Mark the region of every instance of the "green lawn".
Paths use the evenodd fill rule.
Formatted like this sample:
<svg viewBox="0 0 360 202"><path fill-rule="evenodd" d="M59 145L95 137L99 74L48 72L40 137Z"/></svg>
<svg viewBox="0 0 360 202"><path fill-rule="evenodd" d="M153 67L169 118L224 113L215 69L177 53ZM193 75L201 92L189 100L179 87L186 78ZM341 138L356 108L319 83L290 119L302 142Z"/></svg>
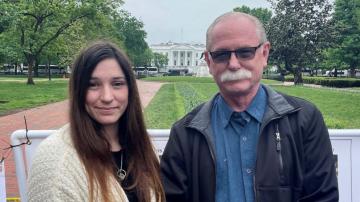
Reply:
<svg viewBox="0 0 360 202"><path fill-rule="evenodd" d="M327 89L316 88L302 87L298 86L298 87L291 86L291 87L280 86L276 86L275 89L288 94L291 95L303 98L312 102L319 108L322 113L329 128L360 128L360 93L357 93L342 91Z"/></svg>
<svg viewBox="0 0 360 202"><path fill-rule="evenodd" d="M142 78L142 80L149 81L168 82L166 83L180 82L199 83L214 83L214 81L212 77L203 77L185 76L160 76L156 77L148 77ZM273 80L262 79L262 83L269 84L282 84L282 82Z"/></svg>
<svg viewBox="0 0 360 202"><path fill-rule="evenodd" d="M218 91L217 87L214 82L204 83L178 82L169 79L168 84L164 84L158 93L147 108L145 110L145 115L147 118L147 123L149 128L170 128L172 123L179 119L197 105L209 99ZM291 95L303 98L312 102L317 106L324 115L325 121L329 128L360 128L360 106L359 102L360 98L360 93L353 93L328 89L320 89L314 88L289 86L289 87L274 85L273 87L277 90ZM263 83L267 83L269 81L263 81ZM171 104L167 103L169 100Z"/></svg>
<svg viewBox="0 0 360 202"><path fill-rule="evenodd" d="M26 85L26 78L18 78L0 77L0 116L15 111L31 108L42 105L63 100L67 98L67 93L68 79L53 79L52 81L48 81L48 79L42 78L38 79L34 79L36 85Z"/></svg>

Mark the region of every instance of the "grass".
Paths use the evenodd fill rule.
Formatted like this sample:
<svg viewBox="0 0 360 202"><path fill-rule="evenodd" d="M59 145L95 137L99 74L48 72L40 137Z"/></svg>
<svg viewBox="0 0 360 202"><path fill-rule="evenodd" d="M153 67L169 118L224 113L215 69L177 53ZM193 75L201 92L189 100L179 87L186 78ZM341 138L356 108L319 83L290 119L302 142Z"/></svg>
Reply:
<svg viewBox="0 0 360 202"><path fill-rule="evenodd" d="M214 81L212 77L203 77L185 76L160 76L156 77L148 77L142 78L142 80L149 81L165 82L169 83L178 82L200 83L214 83ZM262 79L262 83L269 84L280 84L283 82L272 80Z"/></svg>
<svg viewBox="0 0 360 202"><path fill-rule="evenodd" d="M175 89L175 84L167 84L162 86L152 101L153 104L149 106L145 109L145 118L148 128L155 128L166 129L170 127L179 117L183 115L185 111L182 103L181 102L181 98Z"/></svg>
<svg viewBox="0 0 360 202"><path fill-rule="evenodd" d="M51 82L44 78L34 79L35 85L26 85L26 78L10 77L0 77L0 116L16 111L22 110L39 106L46 104L63 100L67 98L67 92L68 80L64 79L53 79Z"/></svg>
<svg viewBox="0 0 360 202"><path fill-rule="evenodd" d="M332 89L313 88L297 86L276 86L275 89L281 92L291 95L303 98L312 102L317 106L322 113L327 124L329 128L360 128L360 103L359 105L360 97L360 93L356 93L343 91L331 90Z"/></svg>
<svg viewBox="0 0 360 202"><path fill-rule="evenodd" d="M145 114L147 118L147 123L149 128L170 128L173 122L179 119L197 105L211 98L219 90L214 82L205 82L194 79L196 82L192 82L188 77L183 80L180 78L174 78L173 80L166 78L168 83L164 84L158 93L145 110ZM360 106L359 102L360 98L360 93L349 92L326 89L292 86L283 86L275 85L272 87L281 92L308 100L315 104L319 108L323 115L326 123L329 128L360 128ZM272 84L276 84L279 82L272 82L268 80L264 80L263 83ZM162 95L172 96L163 100ZM170 107L169 107L167 102L171 102ZM169 114L173 115L169 119ZM156 112L152 110L156 108Z"/></svg>
<svg viewBox="0 0 360 202"><path fill-rule="evenodd" d="M201 77L183 76L160 76L156 77L146 77L141 79L143 80L150 81L167 82L183 82L200 83L212 83L214 82L212 78L213 77Z"/></svg>

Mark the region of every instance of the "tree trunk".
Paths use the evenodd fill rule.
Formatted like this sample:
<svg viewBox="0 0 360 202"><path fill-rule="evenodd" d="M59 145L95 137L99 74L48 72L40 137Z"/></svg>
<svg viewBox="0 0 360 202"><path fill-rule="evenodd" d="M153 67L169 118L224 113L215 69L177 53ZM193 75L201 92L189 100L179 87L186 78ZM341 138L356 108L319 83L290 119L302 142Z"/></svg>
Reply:
<svg viewBox="0 0 360 202"><path fill-rule="evenodd" d="M51 81L51 73L50 62L49 59L47 63L48 77L49 81Z"/></svg>
<svg viewBox="0 0 360 202"><path fill-rule="evenodd" d="M38 65L38 61L36 59L35 61L35 65L33 67L34 76L37 77L39 77Z"/></svg>
<svg viewBox="0 0 360 202"><path fill-rule="evenodd" d="M297 85L302 85L303 83L301 68L300 67L296 67L295 69L294 76L294 84Z"/></svg>
<svg viewBox="0 0 360 202"><path fill-rule="evenodd" d="M334 75L334 77L337 77L338 75L337 68L335 68Z"/></svg>
<svg viewBox="0 0 360 202"><path fill-rule="evenodd" d="M354 66L351 66L350 69L350 76L351 78L355 78L356 74L356 70Z"/></svg>
<svg viewBox="0 0 360 202"><path fill-rule="evenodd" d="M15 66L15 75L18 75L18 65L16 61Z"/></svg>
<svg viewBox="0 0 360 202"><path fill-rule="evenodd" d="M29 57L31 58L28 58L28 76L27 85L35 85L35 84L33 80L33 73L32 75L33 71L34 60L30 55Z"/></svg>

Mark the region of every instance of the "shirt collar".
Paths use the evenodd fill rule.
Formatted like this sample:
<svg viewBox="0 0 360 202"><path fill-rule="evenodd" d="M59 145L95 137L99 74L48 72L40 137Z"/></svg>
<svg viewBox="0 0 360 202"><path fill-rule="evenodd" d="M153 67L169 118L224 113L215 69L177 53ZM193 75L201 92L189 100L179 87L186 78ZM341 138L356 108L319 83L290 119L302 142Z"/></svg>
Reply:
<svg viewBox="0 0 360 202"><path fill-rule="evenodd" d="M262 122L262 119L265 111L267 99L266 93L262 85L261 84L257 92L257 93L251 102L249 107L245 111L260 123Z"/></svg>
<svg viewBox="0 0 360 202"><path fill-rule="evenodd" d="M251 102L249 107L243 112L239 113L240 114L235 116L241 116L247 122L251 121L249 116L251 116L252 117L260 123L262 123L262 119L265 111L267 99L266 93L262 85L261 84L257 92L257 93ZM238 113L233 110L225 101L223 97L222 97L220 93L215 100L214 104L217 105L217 109L220 117L219 118L222 127L224 128L229 124L232 117L233 113Z"/></svg>
<svg viewBox="0 0 360 202"><path fill-rule="evenodd" d="M226 103L223 97L219 94L216 99L214 104L217 105L217 109L220 116L218 120L222 121L221 122L221 126L224 128L228 125L232 115L233 111L230 106Z"/></svg>

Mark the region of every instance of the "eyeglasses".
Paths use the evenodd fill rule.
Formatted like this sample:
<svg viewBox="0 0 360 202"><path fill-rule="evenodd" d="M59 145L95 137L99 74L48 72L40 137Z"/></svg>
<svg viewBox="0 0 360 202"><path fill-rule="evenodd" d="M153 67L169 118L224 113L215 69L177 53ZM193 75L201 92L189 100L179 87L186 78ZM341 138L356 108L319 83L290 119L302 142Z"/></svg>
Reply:
<svg viewBox="0 0 360 202"><path fill-rule="evenodd" d="M221 50L217 51L209 52L212 58L215 63L224 63L229 61L232 53L235 53L237 59L240 60L250 60L254 58L255 56L256 50L264 44L262 43L261 42L258 46L254 47L245 47L234 50L233 51L229 50Z"/></svg>

